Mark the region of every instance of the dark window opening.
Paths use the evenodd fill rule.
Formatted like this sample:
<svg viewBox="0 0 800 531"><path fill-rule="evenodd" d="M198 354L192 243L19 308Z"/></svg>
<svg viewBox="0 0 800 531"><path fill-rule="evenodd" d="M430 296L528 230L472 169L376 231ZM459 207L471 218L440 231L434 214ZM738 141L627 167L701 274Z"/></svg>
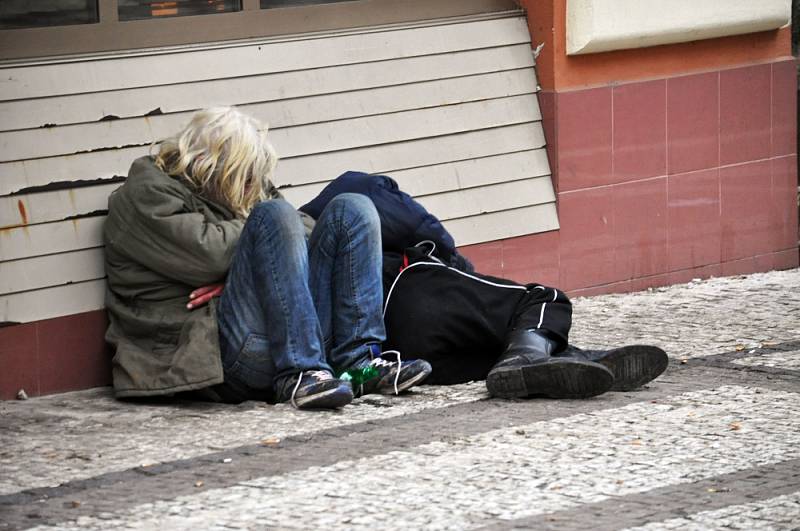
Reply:
<svg viewBox="0 0 800 531"><path fill-rule="evenodd" d="M0 5L0 29L15 29L98 23L98 10L96 0L1 0Z"/></svg>
<svg viewBox="0 0 800 531"><path fill-rule="evenodd" d="M242 8L239 0L175 0L167 1L145 0L118 0L119 21L125 21L167 17L203 15L238 11Z"/></svg>
<svg viewBox="0 0 800 531"><path fill-rule="evenodd" d="M352 1L354 0L260 0L260 6L262 9L297 6L304 6L321 4L336 3L341 2Z"/></svg>

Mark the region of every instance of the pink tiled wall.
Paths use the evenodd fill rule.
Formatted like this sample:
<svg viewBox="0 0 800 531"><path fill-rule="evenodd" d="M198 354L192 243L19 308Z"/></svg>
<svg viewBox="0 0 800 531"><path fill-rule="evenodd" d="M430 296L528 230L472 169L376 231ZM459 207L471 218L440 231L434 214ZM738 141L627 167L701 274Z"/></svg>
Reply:
<svg viewBox="0 0 800 531"><path fill-rule="evenodd" d="M21 388L29 395L34 396L110 384L111 358L104 340L104 335L107 324L106 311L100 310L69 316L0 328L0 400L13 399Z"/></svg>
<svg viewBox="0 0 800 531"><path fill-rule="evenodd" d="M475 261L479 269L496 275L556 285L575 295L625 291L688 281L693 278L745 273L798 266L796 95L796 68L793 59L774 62L704 73L558 93L540 92L543 120L558 198L560 231L463 248L464 253Z"/></svg>

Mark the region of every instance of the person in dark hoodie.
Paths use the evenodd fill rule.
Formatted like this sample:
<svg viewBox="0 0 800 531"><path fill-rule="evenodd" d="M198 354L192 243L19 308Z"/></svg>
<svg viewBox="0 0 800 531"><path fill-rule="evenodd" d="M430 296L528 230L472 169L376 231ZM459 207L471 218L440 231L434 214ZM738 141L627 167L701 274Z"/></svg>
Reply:
<svg viewBox="0 0 800 531"><path fill-rule="evenodd" d="M381 353L385 334L382 317L381 255L379 219L372 203L360 194L341 194L330 202L315 220L300 214L280 196L269 181L277 160L262 124L230 107L199 111L182 131L161 143L157 155L136 159L123 186L111 194L104 236L108 282L106 301L110 322L105 338L117 349L113 361L113 380L116 396L123 398L194 393L208 399L233 402L254 398L289 403L302 408L337 408L349 403L357 393L398 393L422 381L432 370L427 362ZM368 382L349 382L334 375L374 375Z"/></svg>
<svg viewBox="0 0 800 531"><path fill-rule="evenodd" d="M433 372L426 382L434 384L452 384L484 379L491 396L507 398L545 396L553 398L586 398L610 391L628 391L639 387L659 376L668 366L668 357L662 349L649 345L630 345L604 350L583 350L569 344L572 313L571 301L562 290L534 283L524 285L509 280L476 273L472 264L457 251L454 240L437 218L402 190L391 177L350 171L336 178L313 200L299 209L312 217L317 218L330 202L343 193L358 193L369 197L376 206L381 224L383 247L384 320L387 333L384 347L410 353L432 364Z"/></svg>

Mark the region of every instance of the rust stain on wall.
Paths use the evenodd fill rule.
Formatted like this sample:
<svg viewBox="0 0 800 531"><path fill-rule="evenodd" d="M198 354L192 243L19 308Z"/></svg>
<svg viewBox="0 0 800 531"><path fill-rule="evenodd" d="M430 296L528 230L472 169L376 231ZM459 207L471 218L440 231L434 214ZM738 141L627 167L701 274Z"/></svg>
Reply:
<svg viewBox="0 0 800 531"><path fill-rule="evenodd" d="M27 226L29 222L27 212L24 204L22 200L18 200L18 208L21 220L21 223L17 224L4 226L0 226L0 233L4 234L9 233L13 229L22 228L24 233L28 236L28 230Z"/></svg>
<svg viewBox="0 0 800 531"><path fill-rule="evenodd" d="M22 200L18 200L18 208L20 213L21 221L21 225L26 225L28 224L28 220L27 213L25 207L25 206Z"/></svg>

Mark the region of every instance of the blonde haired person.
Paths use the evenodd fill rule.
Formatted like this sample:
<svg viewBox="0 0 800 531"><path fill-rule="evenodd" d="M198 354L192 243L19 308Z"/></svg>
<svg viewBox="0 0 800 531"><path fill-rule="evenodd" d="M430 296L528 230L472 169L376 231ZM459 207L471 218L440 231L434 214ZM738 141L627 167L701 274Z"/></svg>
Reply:
<svg viewBox="0 0 800 531"><path fill-rule="evenodd" d="M161 143L158 154L135 160L124 185L111 195L104 233L108 282L106 301L110 319L106 339L117 348L113 361L113 384L117 397L142 397L192 391L211 399L232 402L253 399L290 402L297 407L334 408L348 404L354 396L351 384L333 375L354 368L378 376L356 389L356 393L398 393L423 380L432 371L425 361L403 361L382 356L379 345L386 338L382 319L381 250L379 218L368 197L345 193L332 200L317 221L301 216L269 183L278 158L267 139L266 126L233 108L215 108L197 112L182 131Z"/></svg>

